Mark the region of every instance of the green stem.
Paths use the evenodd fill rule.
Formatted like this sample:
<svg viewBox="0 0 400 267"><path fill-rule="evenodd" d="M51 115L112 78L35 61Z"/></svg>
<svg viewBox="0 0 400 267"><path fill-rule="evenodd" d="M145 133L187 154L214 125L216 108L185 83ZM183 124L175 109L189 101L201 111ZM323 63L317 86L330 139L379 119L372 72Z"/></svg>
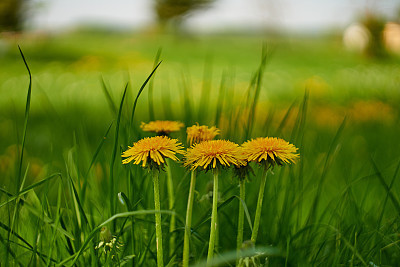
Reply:
<svg viewBox="0 0 400 267"><path fill-rule="evenodd" d="M131 240L132 255L135 255L135 220L133 216L130 218L131 222L131 230L132 242ZM133 172L129 171L128 186L128 195L129 201L132 201L134 193L133 192L133 180L132 173ZM132 266L135 266L135 262L136 260L134 257L132 260ZM128 210L131 211L133 210Z"/></svg>
<svg viewBox="0 0 400 267"><path fill-rule="evenodd" d="M218 252L219 246L219 228L220 230L219 223L219 218L217 214L216 219L216 223L215 221L216 227L214 248L214 252Z"/></svg>
<svg viewBox="0 0 400 267"><path fill-rule="evenodd" d="M251 239L254 245L256 243L258 232L261 215L262 206L263 202L263 198L266 181L267 175L267 170L266 168L262 176L260 184L258 199L255 217L253 229Z"/></svg>
<svg viewBox="0 0 400 267"><path fill-rule="evenodd" d="M163 255L162 234L161 221L160 204L159 182L159 180L158 171L154 170L153 173L154 190L154 194L155 210L157 211L155 214L156 239L157 263L157 267L163 267Z"/></svg>
<svg viewBox="0 0 400 267"><path fill-rule="evenodd" d="M167 185L169 204L169 210L173 212L175 199L174 196L174 189L171 171L170 165L170 161L166 158L166 163L167 181ZM172 214L170 220L170 226L169 233L170 231L169 247L169 255L172 256L175 250L175 236L173 233L175 230L175 226L176 218L174 214Z"/></svg>
<svg viewBox="0 0 400 267"><path fill-rule="evenodd" d="M191 173L191 178L188 199L186 217L185 233L184 238L183 259L183 267L185 267L189 266L189 250L190 246L189 245L191 233L192 210L193 205L194 195L196 180L196 172L194 169Z"/></svg>
<svg viewBox="0 0 400 267"><path fill-rule="evenodd" d="M237 256L236 265L238 265L241 256L240 254L243 241L243 237L244 217L244 208L242 202L243 201L244 203L245 199L245 179L240 179L239 181L240 195L239 206L238 223L237 242Z"/></svg>
<svg viewBox="0 0 400 267"><path fill-rule="evenodd" d="M218 189L218 171L214 168L213 174L214 178L213 189L213 200L212 207L211 224L210 235L208 252L207 261L207 266L210 266L210 263L213 257L214 251L214 247L216 234L217 224L217 219Z"/></svg>

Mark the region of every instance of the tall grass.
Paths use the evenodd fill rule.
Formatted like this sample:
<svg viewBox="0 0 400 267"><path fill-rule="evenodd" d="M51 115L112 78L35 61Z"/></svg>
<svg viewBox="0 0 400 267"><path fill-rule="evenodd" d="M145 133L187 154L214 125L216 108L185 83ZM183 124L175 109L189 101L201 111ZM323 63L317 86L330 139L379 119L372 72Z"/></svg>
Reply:
<svg viewBox="0 0 400 267"><path fill-rule="evenodd" d="M179 77L181 99L165 97L158 100L155 95L168 95L165 91L169 84L162 85L162 92L153 85L147 88L154 74L166 71L160 63L160 53L156 57L156 62L139 89L127 85L129 81L122 81L123 89L110 87L105 77L97 86L104 94L104 110L107 105L113 120L90 118L82 120L86 113L79 108L67 114L59 114L65 120L60 130L59 122L45 121L56 137L51 139L50 148L44 148L40 163L24 153L41 141L41 131L33 126L40 120L29 116L31 95L36 88L32 83L28 56L22 60L29 72L29 82L22 134L22 145L15 148L16 160L1 171L3 176L0 192L0 259L4 265L61 266L98 266L106 264L144 266L155 266L157 261L152 180L150 174L138 166L121 164L120 153L134 142L146 135L139 130L139 123L163 115L161 105L169 111L169 120L182 120L189 126L197 121L209 125L216 124L221 130L222 136L238 143L259 136L276 136L284 138L299 147L301 160L294 165L276 169L267 178L256 248L245 248L240 255L259 264L267 263L271 266L298 266L329 265L360 266L364 265L395 266L400 259L398 230L400 206L398 173L400 168L397 138L400 128L397 124L387 124L375 121L359 122L351 117L341 116L338 125L319 126L315 119L319 114L313 112L319 104L310 91L286 104L261 101L261 95L278 88L270 88L265 72L269 54L264 49L259 66L249 80L247 90L235 90L235 73L225 71L218 86L210 82L213 73L211 65L205 65L203 86L192 88L189 76ZM230 171L219 173L218 224L218 239L211 264L233 266L236 261L237 215L240 201L245 209L244 240L250 240L257 201L257 195L263 170L254 165L254 172L246 186L246 201L240 200L237 182ZM172 234L174 242L173 253L169 253L169 242L164 242L164 264L175 267L182 262L186 204L189 191L190 173L179 163L170 162L175 194L174 211L169 211L166 177L160 172L160 194L163 235L167 241ZM212 199L208 192L212 174L200 172L197 176L190 240L190 264L202 266L206 262ZM122 246L110 248L106 253L99 247L101 227L107 227ZM141 93L149 88L148 106L143 109ZM177 218L174 232L169 232L171 214ZM172 136L186 142L184 131ZM40 169L40 174L32 174L33 165ZM112 94L120 95L116 104ZM15 128L19 130L18 117Z"/></svg>

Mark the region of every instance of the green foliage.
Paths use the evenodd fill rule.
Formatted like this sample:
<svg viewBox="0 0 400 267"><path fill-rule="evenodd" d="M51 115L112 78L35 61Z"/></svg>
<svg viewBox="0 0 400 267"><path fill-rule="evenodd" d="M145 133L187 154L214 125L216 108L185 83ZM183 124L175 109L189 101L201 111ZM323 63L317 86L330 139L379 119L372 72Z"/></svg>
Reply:
<svg viewBox="0 0 400 267"><path fill-rule="evenodd" d="M361 21L369 31L371 35L371 36L370 40L366 49L366 54L371 57L382 57L386 56L383 40L382 33L384 29L386 23L384 18L381 18L377 15L368 13Z"/></svg>
<svg viewBox="0 0 400 267"><path fill-rule="evenodd" d="M209 4L216 0L155 0L156 2L155 7L157 15L160 21L164 22L174 18L181 17L188 14L193 11Z"/></svg>
<svg viewBox="0 0 400 267"><path fill-rule="evenodd" d="M155 0L155 10L159 23L163 25L169 22L179 22L185 17L199 9L204 8L214 2L216 0Z"/></svg>
<svg viewBox="0 0 400 267"><path fill-rule="evenodd" d="M215 123L221 130L221 137L240 143L247 139L262 136L282 137L299 147L300 160L293 165L275 168L266 181L263 207L256 246L243 247L243 261L267 263L271 266L335 266L384 265L395 266L400 260L399 235L399 189L400 151L398 118L400 111L397 73L400 67L392 61L367 61L343 52L333 40L297 40L295 46L278 39L274 54L254 52L263 44L258 39L233 37L199 38L196 43L186 40L176 41L145 36L135 39L114 35L89 37L78 33L33 44L21 42L27 64L22 60L17 48L3 55L0 76L0 125L0 262L7 265L34 266L50 265L83 266L117 265L156 266L153 183L150 174L139 166L122 165L119 154L134 142L147 135L139 130L140 122L153 118L185 121L187 126L198 121L211 126ZM213 264L234 265L236 259L237 214L240 202L245 211L244 240L250 239L262 169L253 164L253 173L246 184L246 200L240 199L238 184L233 171L221 172L219 177L218 220L219 227ZM174 212L169 211L166 174L160 173L160 197L164 246L164 262L176 267L182 260L186 206L191 174L179 162L170 162L175 195ZM190 264L201 266L205 263L210 229L211 200L208 188L212 173L198 173L193 208L190 249ZM175 236L175 250L171 257L168 247L171 234ZM161 45L164 52L155 61L164 60L161 65L154 65L154 56ZM168 232L172 213L176 218L176 231ZM186 137L183 131L171 135L185 143ZM204 64L204 56L212 52L213 60ZM108 240L107 250L99 249L99 243ZM153 85L152 94L146 99L150 79ZM32 84L26 72L27 65L32 73ZM101 234L102 228L110 231L105 239ZM149 114L149 100L154 112Z"/></svg>
<svg viewBox="0 0 400 267"><path fill-rule="evenodd" d="M1 30L10 31L18 31L22 30L24 19L25 21L25 15L24 11L25 5L26 0L2 0L0 3L0 32Z"/></svg>

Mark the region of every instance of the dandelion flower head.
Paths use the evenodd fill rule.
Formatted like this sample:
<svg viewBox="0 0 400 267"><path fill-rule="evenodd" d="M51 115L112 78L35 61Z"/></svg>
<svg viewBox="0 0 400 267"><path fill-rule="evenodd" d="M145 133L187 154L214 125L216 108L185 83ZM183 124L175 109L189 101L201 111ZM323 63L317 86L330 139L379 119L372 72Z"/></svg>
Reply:
<svg viewBox="0 0 400 267"><path fill-rule="evenodd" d="M237 166L240 164L238 158L239 146L231 141L223 140L209 140L194 145L188 149L185 155L185 159L184 166L186 167L190 166L191 170L193 170L199 167L205 169L214 169L218 167L227 167L232 164Z"/></svg>
<svg viewBox="0 0 400 267"><path fill-rule="evenodd" d="M128 148L122 155L125 159L122 160L123 165L133 161L134 164L142 164L142 167L146 167L146 163L151 170L154 167L158 168L163 166L165 162L165 158L169 158L175 161L179 160L178 159L175 154L182 154L184 153L182 144L176 139L172 139L168 137L164 136L158 136L154 137L150 137L144 138L133 144L133 146Z"/></svg>
<svg viewBox="0 0 400 267"><path fill-rule="evenodd" d="M252 161L260 163L265 163L267 167L275 166L275 164L282 165L285 163L294 163L299 156L299 154L296 154L298 148L286 141L282 139L273 137L266 137L264 138L259 138L253 139L242 144L243 151L242 149L244 159L248 161Z"/></svg>
<svg viewBox="0 0 400 267"><path fill-rule="evenodd" d="M159 120L155 120L157 121L151 121L147 123L142 122L140 127L143 131L154 132L158 134L159 135L167 135L171 132L179 131L185 125L181 122L177 121Z"/></svg>
<svg viewBox="0 0 400 267"><path fill-rule="evenodd" d="M187 128L187 139L190 146L193 144L203 142L201 141L206 141L214 139L214 137L220 133L220 130L214 126L213 125L210 129L209 127L204 125L200 126L198 124Z"/></svg>

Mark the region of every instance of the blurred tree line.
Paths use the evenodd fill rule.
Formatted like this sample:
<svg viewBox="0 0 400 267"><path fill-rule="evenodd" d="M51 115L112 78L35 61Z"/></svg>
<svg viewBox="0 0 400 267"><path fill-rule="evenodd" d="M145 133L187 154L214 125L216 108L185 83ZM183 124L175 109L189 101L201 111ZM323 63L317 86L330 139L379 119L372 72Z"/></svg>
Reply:
<svg viewBox="0 0 400 267"><path fill-rule="evenodd" d="M155 0L155 12L157 16L159 25L162 27L172 23L174 28L180 25L185 17L197 10L204 8L208 6L216 0Z"/></svg>
<svg viewBox="0 0 400 267"><path fill-rule="evenodd" d="M154 10L158 20L159 25L163 27L168 24L173 24L173 27L179 26L185 17L197 10L207 7L216 0L154 0ZM23 30L24 24L29 15L27 11L29 2L34 2L31 0L0 0L0 31L19 31Z"/></svg>
<svg viewBox="0 0 400 267"><path fill-rule="evenodd" d="M26 0L0 0L0 31L18 31L22 30L26 14L25 9Z"/></svg>

